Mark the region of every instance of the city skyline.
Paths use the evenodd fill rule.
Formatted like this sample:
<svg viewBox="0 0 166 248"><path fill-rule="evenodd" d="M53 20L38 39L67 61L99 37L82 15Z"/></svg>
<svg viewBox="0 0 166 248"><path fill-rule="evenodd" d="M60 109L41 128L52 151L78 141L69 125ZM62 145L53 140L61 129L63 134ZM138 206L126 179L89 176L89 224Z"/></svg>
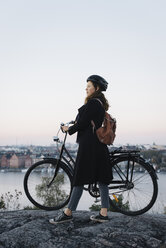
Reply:
<svg viewBox="0 0 166 248"><path fill-rule="evenodd" d="M21 144L48 145L53 143L52 137L57 134L60 123L74 120L77 114L77 110L84 102L87 77L92 74L98 74L104 77L109 83L108 89L105 94L111 106L108 112L112 114L117 120L117 130L115 144L150 144L154 143L162 145L166 145L166 100L165 96L166 88L166 75L165 71L166 57L166 38L165 27L166 19L165 12L166 4L164 0L155 1L146 0L134 1L130 0L117 2L105 0L79 1L74 0L70 1L65 0L62 2L50 0L46 2L37 0L27 2L18 0L14 1L1 2L0 15L1 38L0 45L0 65L1 69L0 78L0 145L17 145ZM75 143L76 134L68 137L68 142Z"/></svg>

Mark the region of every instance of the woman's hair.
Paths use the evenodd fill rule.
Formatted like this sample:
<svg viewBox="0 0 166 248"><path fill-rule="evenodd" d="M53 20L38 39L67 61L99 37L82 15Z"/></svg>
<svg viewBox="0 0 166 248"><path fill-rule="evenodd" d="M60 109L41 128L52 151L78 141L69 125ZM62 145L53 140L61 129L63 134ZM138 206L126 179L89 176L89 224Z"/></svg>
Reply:
<svg viewBox="0 0 166 248"><path fill-rule="evenodd" d="M108 101L105 97L103 93L102 93L99 85L93 82L92 83L93 85L96 90L92 95L86 97L85 100L85 105L90 99L94 98L98 98L102 101L104 109L107 111L109 109L109 105Z"/></svg>

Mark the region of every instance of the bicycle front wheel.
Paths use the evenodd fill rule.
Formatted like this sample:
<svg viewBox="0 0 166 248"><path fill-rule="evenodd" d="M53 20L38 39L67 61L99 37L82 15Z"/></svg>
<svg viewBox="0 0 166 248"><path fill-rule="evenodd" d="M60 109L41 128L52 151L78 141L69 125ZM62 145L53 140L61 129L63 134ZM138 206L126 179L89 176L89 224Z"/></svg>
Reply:
<svg viewBox="0 0 166 248"><path fill-rule="evenodd" d="M61 162L60 163L60 167L58 173L53 182L50 186L48 186L49 184L52 180L53 179L57 163L57 159L46 159L44 160L36 163L29 168L25 175L24 180L24 189L27 196L30 201L38 208L40 208L46 210L57 210L64 207L68 202L69 200L72 188L71 187L71 182L72 176L69 170L65 164Z"/></svg>
<svg viewBox="0 0 166 248"><path fill-rule="evenodd" d="M115 210L124 214L133 216L142 214L149 210L152 207L156 200L158 192L157 178L151 166L142 159L134 157L136 158L121 158L113 164L113 174L114 178L109 186L110 203Z"/></svg>

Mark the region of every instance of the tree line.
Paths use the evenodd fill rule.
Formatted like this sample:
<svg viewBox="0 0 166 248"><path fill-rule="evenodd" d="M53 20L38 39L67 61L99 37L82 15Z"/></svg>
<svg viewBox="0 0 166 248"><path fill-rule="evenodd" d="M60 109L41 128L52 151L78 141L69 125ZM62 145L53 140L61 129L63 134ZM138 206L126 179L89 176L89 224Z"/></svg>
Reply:
<svg viewBox="0 0 166 248"><path fill-rule="evenodd" d="M142 149L141 154L147 161L148 159L150 163L151 162L152 164L157 166L157 169L162 168L166 169L166 150L143 150Z"/></svg>

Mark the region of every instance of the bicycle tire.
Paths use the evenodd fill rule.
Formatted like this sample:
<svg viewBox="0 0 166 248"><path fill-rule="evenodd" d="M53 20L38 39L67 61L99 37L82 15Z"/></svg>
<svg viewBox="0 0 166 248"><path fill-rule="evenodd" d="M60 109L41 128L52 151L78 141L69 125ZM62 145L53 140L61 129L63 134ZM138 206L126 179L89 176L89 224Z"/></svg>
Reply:
<svg viewBox="0 0 166 248"><path fill-rule="evenodd" d="M56 177L50 187L48 187L48 183L50 183L54 175L55 169L56 169L57 161L56 159L45 159L43 160L38 162L32 165L28 170L25 175L24 180L24 187L25 193L28 198L32 204L36 206L38 208L46 210L57 210L63 208L69 201L71 193L72 188L71 184L72 178L72 176L66 164L60 161L60 165L58 173Z"/></svg>
<svg viewBox="0 0 166 248"><path fill-rule="evenodd" d="M129 158L120 158L113 163L112 166L114 178L112 182L117 180L121 180L121 184L119 184L119 188L115 189L110 188L115 184L109 184L110 205L118 212L122 213L126 215L133 216L140 215L148 211L154 204L157 198L158 190L157 177L153 169L150 164L145 162L142 158L137 157ZM127 173L126 167L129 166L129 172L130 183L126 181ZM132 169L133 171L133 175L131 180ZM123 181L125 186L123 188ZM119 174L116 172L119 171Z"/></svg>

